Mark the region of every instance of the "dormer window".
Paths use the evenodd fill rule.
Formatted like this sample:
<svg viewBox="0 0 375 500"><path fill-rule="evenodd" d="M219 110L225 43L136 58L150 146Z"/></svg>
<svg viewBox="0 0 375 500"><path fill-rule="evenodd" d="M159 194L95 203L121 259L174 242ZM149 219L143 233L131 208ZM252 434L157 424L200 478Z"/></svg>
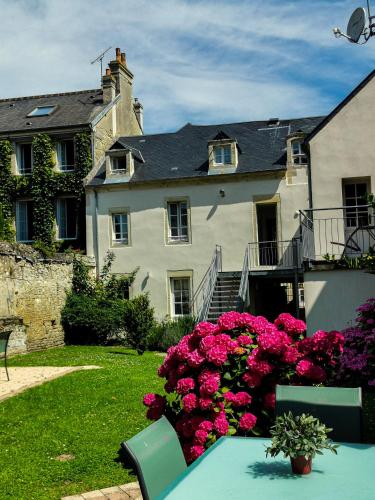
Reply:
<svg viewBox="0 0 375 500"><path fill-rule="evenodd" d="M291 143L292 154L292 163L295 165L306 165L307 163L307 157L303 150L302 149L302 141L300 140L296 140Z"/></svg>
<svg viewBox="0 0 375 500"><path fill-rule="evenodd" d="M111 172L114 173L122 173L126 172L127 168L127 158L126 156L123 156L119 157L112 157L111 160Z"/></svg>
<svg viewBox="0 0 375 500"><path fill-rule="evenodd" d="M223 132L221 130L213 139L208 142L209 175L214 175L235 172L238 164L238 158L239 148L236 140L229 137Z"/></svg>
<svg viewBox="0 0 375 500"><path fill-rule="evenodd" d="M215 146L213 147L214 155L214 161L215 165L231 165L232 163L232 149L230 144L226 145L221 145Z"/></svg>

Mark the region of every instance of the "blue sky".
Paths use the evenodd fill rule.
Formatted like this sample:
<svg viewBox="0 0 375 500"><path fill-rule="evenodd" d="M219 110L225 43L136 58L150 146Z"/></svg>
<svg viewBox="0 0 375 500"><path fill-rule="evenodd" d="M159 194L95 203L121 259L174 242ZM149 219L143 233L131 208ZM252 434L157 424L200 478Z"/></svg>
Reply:
<svg viewBox="0 0 375 500"><path fill-rule="evenodd" d="M95 88L99 86L99 67L90 65L90 61L108 46L119 47L127 53L128 66L135 75L134 93L144 104L146 133L176 130L188 122L200 124L246 121L274 117L287 118L326 114L375 67L375 38L362 47L333 38L332 29L336 25L345 28L351 12L358 6L365 6L365 0L214 0L0 0L2 27L0 34L0 61L1 97L9 97ZM105 61L113 56L114 47Z"/></svg>

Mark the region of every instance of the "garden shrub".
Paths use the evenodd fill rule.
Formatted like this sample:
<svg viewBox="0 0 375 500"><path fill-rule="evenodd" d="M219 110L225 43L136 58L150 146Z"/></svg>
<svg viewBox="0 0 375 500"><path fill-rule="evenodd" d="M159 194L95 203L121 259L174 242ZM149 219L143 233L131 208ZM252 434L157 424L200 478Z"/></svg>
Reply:
<svg viewBox="0 0 375 500"><path fill-rule="evenodd" d="M123 322L126 332L126 342L135 349L137 350L138 354L143 354L147 347L147 337L154 323L154 309L150 306L150 302L148 294L141 294L132 299L125 301L124 316Z"/></svg>
<svg viewBox="0 0 375 500"><path fill-rule="evenodd" d="M190 464L222 435L266 435L274 420L275 388L277 383L311 385L331 382L343 345L343 336L338 332L317 331L312 338L305 338L306 324L286 313L282 314L272 323L260 316L256 317L246 313L228 312L220 317L217 325L206 322L199 323L192 333L183 337L177 345L168 349L168 353L158 372L159 376L166 378L165 390L167 395L145 394L144 403L148 408L147 417L155 421L164 413L175 427L181 441L186 459Z"/></svg>
<svg viewBox="0 0 375 500"><path fill-rule="evenodd" d="M341 358L341 362L337 377L338 384L342 385L367 388L375 387L375 298L369 298L366 303L360 306L357 310L359 313L354 327L343 330L344 340L344 349Z"/></svg>
<svg viewBox="0 0 375 500"><path fill-rule="evenodd" d="M137 316L142 317L138 309L146 303L140 299L137 303L136 299L128 301L128 288L134 281L138 268L128 275L120 276L111 274L111 269L114 258L113 252L108 252L105 259L99 278L90 275L90 269L82 258L76 257L73 261L73 270L72 289L68 296L62 312L62 324L64 328L66 342L72 344L102 344L119 336L123 337L123 333L130 330L135 322L133 317L137 312ZM133 303L135 301L133 316L129 314L129 303ZM142 333L142 327L138 327L137 331ZM131 326L126 323L127 320L132 322Z"/></svg>
<svg viewBox="0 0 375 500"><path fill-rule="evenodd" d="M170 347L177 344L181 339L184 336L190 332L195 327L195 319L191 316L183 316L175 319L166 319L159 323L155 323L150 332L147 338L147 348L150 350L165 352Z"/></svg>
<svg viewBox="0 0 375 500"><path fill-rule="evenodd" d="M61 319L65 334L65 340L67 344L90 345L105 344L108 339L115 337L124 327L124 319L125 301L120 299L112 299L80 294L69 294L63 310Z"/></svg>

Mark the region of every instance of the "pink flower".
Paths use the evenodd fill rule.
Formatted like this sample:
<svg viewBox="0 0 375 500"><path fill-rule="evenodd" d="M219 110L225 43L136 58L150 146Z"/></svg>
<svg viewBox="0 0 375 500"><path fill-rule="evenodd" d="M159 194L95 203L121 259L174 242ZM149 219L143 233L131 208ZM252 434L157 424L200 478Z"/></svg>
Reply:
<svg viewBox="0 0 375 500"><path fill-rule="evenodd" d="M217 382L219 385L220 379L221 377L219 371L206 368L202 370L198 377L198 381L201 385L202 384L209 378L214 377Z"/></svg>
<svg viewBox="0 0 375 500"><path fill-rule="evenodd" d="M292 364L296 363L300 356L299 352L296 348L292 346L288 346L284 353L283 352L282 361L287 364Z"/></svg>
<svg viewBox="0 0 375 500"><path fill-rule="evenodd" d="M188 393L190 394L185 395L182 399L183 408L186 413L191 413L198 405L198 400L197 396L193 393Z"/></svg>
<svg viewBox="0 0 375 500"><path fill-rule="evenodd" d="M229 430L229 425L224 413L223 415L222 413L215 418L214 423L214 429L217 433L219 436L223 436L227 434Z"/></svg>
<svg viewBox="0 0 375 500"><path fill-rule="evenodd" d="M191 458L193 461L195 460L205 452L205 450L204 446L200 445L193 445L190 450L190 454Z"/></svg>
<svg viewBox="0 0 375 500"><path fill-rule="evenodd" d="M205 380L205 381L200 387L200 393L202 396L207 395L211 395L218 391L219 387L219 383L215 377L210 377Z"/></svg>
<svg viewBox="0 0 375 500"><path fill-rule="evenodd" d="M276 329L272 332L266 332L258 335L257 341L260 349L274 355L280 355L284 353L287 348L291 343L291 338L284 332Z"/></svg>
<svg viewBox="0 0 375 500"><path fill-rule="evenodd" d="M206 431L208 433L212 431L213 427L213 425L211 421L205 420L199 424L199 429L202 430Z"/></svg>
<svg viewBox="0 0 375 500"><path fill-rule="evenodd" d="M197 368L203 364L205 360L204 356L200 353L198 349L193 350L195 351L190 352L187 356L187 361L189 366L193 368Z"/></svg>
<svg viewBox="0 0 375 500"><path fill-rule="evenodd" d="M211 409L213 405L213 402L211 398L207 397L203 397L199 398L199 408L203 411L205 411Z"/></svg>
<svg viewBox="0 0 375 500"><path fill-rule="evenodd" d="M176 391L179 394L185 394L191 391L195 388L195 383L193 379L194 378L187 377L189 378L183 378L179 380L178 379Z"/></svg>
<svg viewBox="0 0 375 500"><path fill-rule="evenodd" d="M302 335L306 330L306 324L301 320L294 318L291 314L287 313L282 313L275 319L274 323L280 330L284 330L287 333L291 335Z"/></svg>
<svg viewBox="0 0 375 500"><path fill-rule="evenodd" d="M215 345L216 341L216 337L212 335L209 335L201 339L199 346L201 350L201 351L206 352L211 349Z"/></svg>
<svg viewBox="0 0 375 500"><path fill-rule="evenodd" d="M219 317L218 321L218 325L221 331L228 331L236 328L241 321L241 314L235 311L231 311L223 314Z"/></svg>
<svg viewBox="0 0 375 500"><path fill-rule="evenodd" d="M230 391L229 391L225 393L224 392L223 396L226 402L231 403L233 403L234 402L236 397L234 393Z"/></svg>
<svg viewBox="0 0 375 500"><path fill-rule="evenodd" d="M260 386L262 381L262 377L260 374L256 373L254 373L246 372L243 376L242 378L245 383L250 387L256 387Z"/></svg>
<svg viewBox="0 0 375 500"><path fill-rule="evenodd" d="M180 376L187 372L189 370L189 366L188 365L184 363L181 363L177 366L176 371L177 375Z"/></svg>
<svg viewBox="0 0 375 500"><path fill-rule="evenodd" d="M267 375L272 372L273 368L273 364L272 366L268 361L258 359L258 358L257 354L251 354L247 359L247 364L251 371L260 375L263 376Z"/></svg>
<svg viewBox="0 0 375 500"><path fill-rule="evenodd" d="M202 322L197 325L196 326L193 333L199 337L205 337L209 335L214 335L217 330L217 325L213 324L209 322Z"/></svg>
<svg viewBox="0 0 375 500"><path fill-rule="evenodd" d="M252 398L251 397L247 392L241 391L242 392L238 392L235 396L234 402L234 406L240 406L238 407L245 406L251 403Z"/></svg>
<svg viewBox="0 0 375 500"><path fill-rule="evenodd" d="M239 428L244 431L248 431L252 429L255 425L257 420L256 416L250 413L244 413L244 415L240 418L239 423Z"/></svg>
<svg viewBox="0 0 375 500"><path fill-rule="evenodd" d="M244 346L251 345L253 342L252 338L250 336L246 335L240 335L237 339L237 341L240 346Z"/></svg>
<svg viewBox="0 0 375 500"><path fill-rule="evenodd" d="M145 399L146 397L146 402L149 403L145 406L149 406L149 407L146 414L147 418L151 420L157 420L163 415L165 408L166 401L164 397L159 395L152 395L148 394L144 397L144 402L145 404ZM155 398L149 397L146 396L155 396Z"/></svg>
<svg viewBox="0 0 375 500"><path fill-rule="evenodd" d="M273 410L275 408L276 400L276 394L273 392L272 392L265 394L265 396L263 398L263 403L265 408Z"/></svg>
<svg viewBox="0 0 375 500"><path fill-rule="evenodd" d="M155 402L157 398L157 395L153 393L148 393L144 396L143 400L143 404L148 407L151 407Z"/></svg>
<svg viewBox="0 0 375 500"><path fill-rule="evenodd" d="M226 348L220 345L217 345L212 348L207 352L206 356L208 361L216 365L216 366L220 366L226 362L227 360L227 353Z"/></svg>
<svg viewBox="0 0 375 500"><path fill-rule="evenodd" d="M206 441L209 433L204 430L200 430L200 429L195 432L194 440L194 444L200 445L204 445Z"/></svg>
<svg viewBox="0 0 375 500"><path fill-rule="evenodd" d="M299 376L308 378L316 382L323 382L326 377L326 373L324 369L317 365L316 365L311 361L307 359L303 359L298 363L296 367L296 371Z"/></svg>

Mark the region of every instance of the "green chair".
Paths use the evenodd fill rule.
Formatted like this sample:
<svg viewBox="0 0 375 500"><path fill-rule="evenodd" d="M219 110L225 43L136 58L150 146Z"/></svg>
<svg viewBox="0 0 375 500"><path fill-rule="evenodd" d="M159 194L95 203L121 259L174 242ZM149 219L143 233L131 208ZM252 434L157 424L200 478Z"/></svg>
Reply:
<svg viewBox="0 0 375 500"><path fill-rule="evenodd" d="M136 470L142 494L144 500L154 500L175 478L186 470L187 466L177 435L174 429L167 419L164 416L130 439L121 443L122 448Z"/></svg>
<svg viewBox="0 0 375 500"><path fill-rule="evenodd" d="M3 331L1 332L0 333L0 355L3 354L4 363L7 379L9 382L9 375L7 365L7 350L9 338L12 332L10 331Z"/></svg>
<svg viewBox="0 0 375 500"><path fill-rule="evenodd" d="M362 440L362 397L361 388L316 387L304 386L292 386L276 385L276 415L280 415L286 412L291 411L295 416L304 413L308 413L320 419L324 424L334 429L328 436L335 441L360 443Z"/></svg>

